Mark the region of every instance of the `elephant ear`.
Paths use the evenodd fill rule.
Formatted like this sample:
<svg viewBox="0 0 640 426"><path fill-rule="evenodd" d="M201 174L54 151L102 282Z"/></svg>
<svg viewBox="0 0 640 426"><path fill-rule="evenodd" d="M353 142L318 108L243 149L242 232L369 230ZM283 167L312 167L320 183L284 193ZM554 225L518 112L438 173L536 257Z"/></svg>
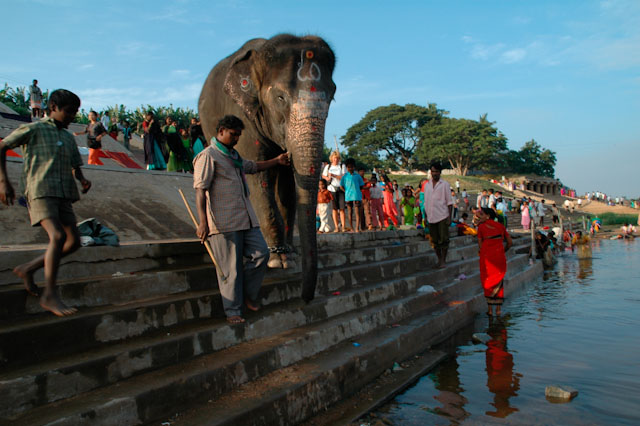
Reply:
<svg viewBox="0 0 640 426"><path fill-rule="evenodd" d="M233 57L231 64L225 78L224 86L224 90L243 110L246 116L251 120L255 119L259 109L259 103L258 90L254 65L257 53L253 48L240 52Z"/></svg>

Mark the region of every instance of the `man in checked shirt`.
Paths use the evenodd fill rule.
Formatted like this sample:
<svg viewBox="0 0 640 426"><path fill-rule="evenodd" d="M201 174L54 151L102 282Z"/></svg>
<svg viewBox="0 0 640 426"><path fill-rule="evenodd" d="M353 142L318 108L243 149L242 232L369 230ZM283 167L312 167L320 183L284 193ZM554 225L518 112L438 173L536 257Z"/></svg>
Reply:
<svg viewBox="0 0 640 426"><path fill-rule="evenodd" d="M6 173L6 152L21 145L24 160L21 186L27 201L32 226L41 226L47 233L50 241L45 254L31 261L17 267L12 271L23 279L26 290L33 295L39 295L40 291L34 282L33 275L37 269L44 267L45 287L40 298L41 307L60 317L75 313L77 309L66 306L61 300L58 294L56 284L57 273L61 258L76 251L80 246L80 239L72 204L80 198L73 176L79 181L85 194L91 187L91 182L84 178L81 170L82 160L73 136L65 130L75 118L80 104L78 96L68 90L60 89L51 93L49 101L49 117L20 127L0 143L0 201L7 205L14 204L15 193Z"/></svg>
<svg viewBox="0 0 640 426"><path fill-rule="evenodd" d="M242 303L249 309L255 311L259 309L258 301L259 290L266 272L269 250L260 230L258 220L250 201L247 183L244 175L256 173L278 165L289 166L289 153L284 153L270 160L256 162L242 159L234 148L240 137L245 124L237 117L229 114L220 120L216 129L217 134L208 147L198 154L194 160L194 185L199 221L196 233L203 242L208 239L218 266L216 271L224 309L229 323L237 324L245 321L242 315Z"/></svg>

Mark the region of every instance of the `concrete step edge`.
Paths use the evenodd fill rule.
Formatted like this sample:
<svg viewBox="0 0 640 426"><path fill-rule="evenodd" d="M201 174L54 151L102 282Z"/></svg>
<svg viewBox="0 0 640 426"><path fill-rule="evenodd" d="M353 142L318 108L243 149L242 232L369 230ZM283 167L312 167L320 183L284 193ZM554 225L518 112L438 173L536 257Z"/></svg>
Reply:
<svg viewBox="0 0 640 426"><path fill-rule="evenodd" d="M412 311L403 312L397 307L418 303L418 299L435 300L446 292L449 287L459 286L477 285L474 281L478 281L478 273L465 283L454 282L448 283L440 292L433 294L425 294L413 293L400 299L392 300L384 299L382 307L378 307L376 303L357 308L357 310L347 310L326 320L309 324L303 324L295 329L281 332L280 335L286 335L284 346L299 345L298 350L304 352L304 345L312 346L317 350L319 346L312 344L313 338L309 340L306 336L316 333L314 337L318 338L318 333L334 335L337 324L354 322L354 318L360 318L360 324L363 317L370 316L374 322L379 318L383 311L390 313L387 315L402 315L398 317L388 317L385 322L376 326L381 326L390 321L401 321L405 318L413 316L416 312ZM276 336L267 336L253 342L250 346L259 345L261 341L267 341L273 344ZM292 336L301 331L306 333L295 342ZM285 351L281 342L278 351L281 361ZM356 337L353 333L347 336L342 332L342 339ZM289 357L289 361L280 366L285 366L291 363L293 358ZM230 371L236 371L238 367L232 367ZM237 345L240 346L247 346L247 342ZM362 328L358 327L359 332L363 332ZM343 318L351 318L348 322ZM467 291L457 290L458 293ZM374 330L370 328L367 332ZM329 348L324 346L323 350ZM418 284L414 284L414 289ZM238 346L234 350L239 350Z"/></svg>

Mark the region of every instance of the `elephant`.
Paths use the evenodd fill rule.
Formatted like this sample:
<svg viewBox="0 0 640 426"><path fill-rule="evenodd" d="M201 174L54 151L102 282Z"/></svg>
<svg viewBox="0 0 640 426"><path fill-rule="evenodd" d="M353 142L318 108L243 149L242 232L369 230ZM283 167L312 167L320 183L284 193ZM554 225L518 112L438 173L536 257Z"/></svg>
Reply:
<svg viewBox="0 0 640 426"><path fill-rule="evenodd" d="M280 166L248 176L250 199L257 213L262 233L271 251L268 267L293 268L293 256L287 255L292 249L294 225L297 207L302 263L302 299L309 303L314 297L317 278L317 247L315 222L318 186L324 143L325 122L336 88L332 78L335 65L335 56L329 45L320 37L280 34L268 39L259 38L248 41L237 51L221 61L211 70L203 86L198 107L204 134L209 141L215 136L217 123L223 115L232 114L242 119L245 127L236 148L243 158L259 161L268 160L284 152L290 153L291 167Z"/></svg>

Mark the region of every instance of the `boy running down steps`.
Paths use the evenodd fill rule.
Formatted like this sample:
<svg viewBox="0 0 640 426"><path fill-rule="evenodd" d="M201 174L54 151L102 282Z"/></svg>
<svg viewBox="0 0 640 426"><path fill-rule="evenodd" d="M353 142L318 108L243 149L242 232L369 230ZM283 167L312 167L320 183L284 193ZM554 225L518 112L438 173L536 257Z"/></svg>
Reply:
<svg viewBox="0 0 640 426"><path fill-rule="evenodd" d="M32 226L42 226L49 236L49 243L44 254L22 265L17 266L13 272L23 280L27 292L33 295L39 295L40 291L34 282L33 273L44 266L45 288L40 298L41 307L59 316L74 314L76 310L65 305L59 297L56 285L57 273L61 258L74 252L81 246L72 204L80 198L77 187L73 181L72 176L82 184L82 193L86 193L91 187L91 182L84 178L81 170L82 160L73 136L65 130L75 118L80 105L80 99L74 93L60 88L52 93L49 100L49 117L20 127L0 143L0 201L7 205L12 205L15 199L15 192L8 178L6 167L6 153L10 149L22 146L24 162L21 184L28 206Z"/></svg>

